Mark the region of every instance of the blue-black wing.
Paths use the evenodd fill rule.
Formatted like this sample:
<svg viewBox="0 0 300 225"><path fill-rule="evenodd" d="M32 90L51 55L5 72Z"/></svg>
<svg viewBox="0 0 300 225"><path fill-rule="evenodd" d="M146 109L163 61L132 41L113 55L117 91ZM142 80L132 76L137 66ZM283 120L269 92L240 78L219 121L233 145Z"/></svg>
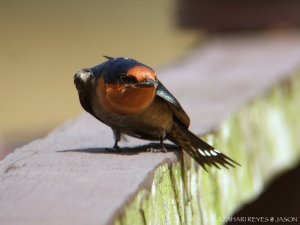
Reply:
<svg viewBox="0 0 300 225"><path fill-rule="evenodd" d="M175 117L187 128L189 127L190 121L189 117L188 116L181 106L177 99L168 91L160 81L158 81L157 93L155 94L167 102L172 109L173 112Z"/></svg>

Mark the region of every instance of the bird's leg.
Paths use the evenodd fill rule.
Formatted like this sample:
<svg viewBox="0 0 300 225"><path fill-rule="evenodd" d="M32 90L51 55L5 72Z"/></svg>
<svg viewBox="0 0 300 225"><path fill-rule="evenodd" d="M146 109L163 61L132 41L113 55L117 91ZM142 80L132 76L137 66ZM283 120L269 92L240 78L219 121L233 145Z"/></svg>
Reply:
<svg viewBox="0 0 300 225"><path fill-rule="evenodd" d="M163 142L164 138L163 136L160 136L160 144L161 152L167 152L167 149L165 147Z"/></svg>
<svg viewBox="0 0 300 225"><path fill-rule="evenodd" d="M113 149L117 152L121 151L120 150L120 146L119 148L118 143L121 139L121 134L119 130L113 129L114 139L115 139L115 143L113 147Z"/></svg>
<svg viewBox="0 0 300 225"><path fill-rule="evenodd" d="M120 147L118 145L118 141L119 140L115 139L115 143L113 147L113 149L117 152L119 152L120 151Z"/></svg>
<svg viewBox="0 0 300 225"><path fill-rule="evenodd" d="M112 129L115 141L114 145L112 149L112 151L116 152L120 152L121 151L119 145L118 147L118 143L121 139L121 135L120 131L113 128Z"/></svg>
<svg viewBox="0 0 300 225"><path fill-rule="evenodd" d="M160 142L160 146L159 148L151 147L146 150L149 151L153 153L163 152L167 152L167 150L164 145L163 140L164 140L166 135L164 131L162 131L160 137L159 135Z"/></svg>

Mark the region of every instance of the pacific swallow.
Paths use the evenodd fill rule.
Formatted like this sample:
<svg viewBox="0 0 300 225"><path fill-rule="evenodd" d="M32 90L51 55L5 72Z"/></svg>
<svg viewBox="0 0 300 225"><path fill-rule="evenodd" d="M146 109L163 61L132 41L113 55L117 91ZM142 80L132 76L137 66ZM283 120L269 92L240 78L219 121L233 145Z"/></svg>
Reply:
<svg viewBox="0 0 300 225"><path fill-rule="evenodd" d="M205 166L214 166L220 169L219 164L224 167L238 165L240 165L230 158L199 138L188 129L190 122L189 117L178 101L165 87L157 78L156 72L152 68L133 59L120 57L116 58L105 56L108 60L94 67L79 70L74 76L74 82L78 92L80 102L83 108L89 113L112 129L115 141L114 149L119 150L118 142L121 140L121 133L138 138L143 139L160 141L161 149L165 150L163 142L166 138L178 146L185 151L205 169Z"/></svg>

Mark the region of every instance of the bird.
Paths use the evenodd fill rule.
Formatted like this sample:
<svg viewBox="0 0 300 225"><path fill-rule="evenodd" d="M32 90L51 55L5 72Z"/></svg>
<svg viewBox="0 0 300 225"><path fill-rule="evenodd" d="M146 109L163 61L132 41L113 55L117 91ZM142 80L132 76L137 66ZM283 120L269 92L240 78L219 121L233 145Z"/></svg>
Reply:
<svg viewBox="0 0 300 225"><path fill-rule="evenodd" d="M81 105L84 109L98 120L110 127L113 132L115 142L113 148L116 151L120 151L118 144L124 134L137 138L154 141L159 141L161 151L166 151L163 141L168 140L174 143L182 150L186 152L201 166L206 170L207 166L216 168L225 167L225 168L234 167L239 164L232 159L199 138L199 137L189 130L190 119L178 101L159 80L155 71L150 67L132 58L104 56L106 61L94 67L81 69L74 74L74 83L78 92L79 100Z"/></svg>

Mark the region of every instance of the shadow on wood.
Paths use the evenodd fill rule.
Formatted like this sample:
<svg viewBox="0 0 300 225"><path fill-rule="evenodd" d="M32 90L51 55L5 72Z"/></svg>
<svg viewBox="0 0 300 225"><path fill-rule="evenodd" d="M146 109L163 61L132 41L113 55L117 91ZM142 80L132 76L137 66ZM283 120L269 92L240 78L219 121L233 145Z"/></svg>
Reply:
<svg viewBox="0 0 300 225"><path fill-rule="evenodd" d="M134 155L143 152L147 152L152 153L153 148L154 149L158 151L156 152L159 152L161 146L157 143L150 143L146 145L141 145L133 147L123 147L118 151L117 151L113 148L102 148L104 147L96 148L92 148L74 149L62 150L56 151L61 153L68 152L77 152L84 153L103 154L109 154L128 155ZM170 144L164 144L165 148L170 152L170 151L174 152L178 150L178 146Z"/></svg>

